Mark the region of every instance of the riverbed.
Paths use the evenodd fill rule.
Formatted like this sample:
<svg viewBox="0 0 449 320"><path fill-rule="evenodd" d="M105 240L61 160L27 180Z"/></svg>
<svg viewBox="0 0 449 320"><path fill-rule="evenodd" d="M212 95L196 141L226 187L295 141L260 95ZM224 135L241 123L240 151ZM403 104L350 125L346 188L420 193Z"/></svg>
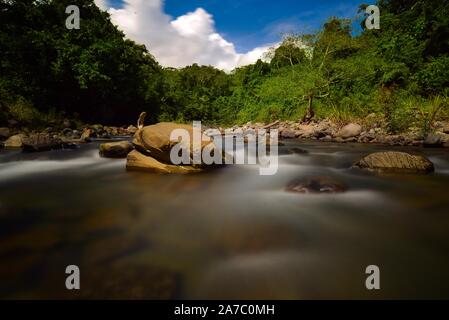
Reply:
<svg viewBox="0 0 449 320"><path fill-rule="evenodd" d="M102 159L98 153L98 141L74 150L63 150L29 154L8 150L0 150L0 298L115 299L238 299L449 298L449 153L447 149L402 148L356 144L332 144L288 140L280 149L278 174L271 176L261 176L257 165L232 165L216 170L190 176L162 175L125 171L125 160ZM368 153L385 150L405 151L426 155L435 165L435 173L430 175L378 175L351 169L351 164ZM340 194L298 194L285 192L285 187L291 180L308 176L323 176L332 178L347 186L347 191ZM65 286L65 269L69 264L78 266L81 273L81 290L68 291ZM365 286L365 268L376 264L380 270L381 290L368 291ZM309 153L289 153L291 148L301 148Z"/></svg>

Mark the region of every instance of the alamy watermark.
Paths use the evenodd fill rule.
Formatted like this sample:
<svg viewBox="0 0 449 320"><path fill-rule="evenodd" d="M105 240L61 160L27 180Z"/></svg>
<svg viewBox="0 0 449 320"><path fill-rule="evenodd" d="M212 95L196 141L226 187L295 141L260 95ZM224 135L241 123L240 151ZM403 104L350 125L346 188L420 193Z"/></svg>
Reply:
<svg viewBox="0 0 449 320"><path fill-rule="evenodd" d="M172 147L170 154L170 159L173 165L211 165L234 164L242 165L245 164L260 164L259 171L260 175L273 175L277 173L278 169L278 129L271 129L269 134L266 129L250 130L245 132L241 129L233 130L225 130L224 134L217 129L213 129L202 132L201 121L193 121L193 137L191 137L189 131L184 129L176 129L171 132L170 141L178 143ZM248 153L252 152L257 156L253 157L245 157L245 144L247 147Z"/></svg>
<svg viewBox="0 0 449 320"><path fill-rule="evenodd" d="M66 18L65 26L66 24L66 28L70 30L75 29L79 30L80 28L80 10L78 6L74 5L70 5L66 7L65 13L70 15Z"/></svg>
<svg viewBox="0 0 449 320"><path fill-rule="evenodd" d="M373 30L373 29L377 30L380 29L380 10L378 6L374 5L370 5L366 7L365 12L367 15L367 17L365 21L365 25L368 30Z"/></svg>

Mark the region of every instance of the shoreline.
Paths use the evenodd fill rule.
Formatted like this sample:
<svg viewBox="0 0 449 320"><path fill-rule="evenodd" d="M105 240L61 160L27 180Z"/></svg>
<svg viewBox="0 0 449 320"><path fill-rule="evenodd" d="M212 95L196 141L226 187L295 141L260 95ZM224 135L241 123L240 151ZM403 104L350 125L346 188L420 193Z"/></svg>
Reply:
<svg viewBox="0 0 449 320"><path fill-rule="evenodd" d="M252 134L263 128L268 133L274 129L278 130L279 136L279 141L297 139L307 142L317 142L341 144L350 143L356 143L372 145L425 147L442 148L449 148L449 121L436 121L435 129L424 138L417 127L407 132L395 134L388 133L386 129L380 124L362 125L355 122L344 125L339 125L332 121L326 119L304 124L299 122L279 120L271 124L249 122L244 125L238 125L228 128L224 128L220 126L202 126L203 131L218 130L223 134L241 134L245 135ZM14 128L4 127L0 128L0 149L5 148L15 149L38 145L46 149L55 149L67 147L77 147L77 145L90 142L92 139L105 141L131 137L137 132L138 128L134 125L118 127L96 124L94 125L85 125L79 128L67 126L61 129L48 128L42 131L32 130L25 128ZM35 151L44 151L37 147Z"/></svg>

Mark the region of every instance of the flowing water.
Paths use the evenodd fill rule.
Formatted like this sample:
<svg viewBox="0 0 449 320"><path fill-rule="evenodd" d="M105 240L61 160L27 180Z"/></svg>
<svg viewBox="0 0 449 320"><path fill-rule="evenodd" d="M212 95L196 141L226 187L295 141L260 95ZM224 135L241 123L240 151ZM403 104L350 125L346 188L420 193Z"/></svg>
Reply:
<svg viewBox="0 0 449 320"><path fill-rule="evenodd" d="M228 299L393 298L449 298L449 154L447 150L393 148L427 155L435 163L436 171L433 175L374 175L350 169L351 163L367 153L387 149L379 146L322 144L289 141L281 149L279 172L274 176L260 176L257 165L231 166L202 174L187 176L170 176L125 171L125 160L101 159L98 154L98 142L73 150L64 150L33 154L2 150L0 157L0 298L185 298ZM283 189L292 179L310 176L328 176L348 186L346 193L320 195L287 193ZM81 270L81 291L68 291L65 287L65 267L76 264ZM381 291L368 291L365 286L365 268L376 264L380 269ZM307 150L309 154L287 154L286 149L297 147Z"/></svg>

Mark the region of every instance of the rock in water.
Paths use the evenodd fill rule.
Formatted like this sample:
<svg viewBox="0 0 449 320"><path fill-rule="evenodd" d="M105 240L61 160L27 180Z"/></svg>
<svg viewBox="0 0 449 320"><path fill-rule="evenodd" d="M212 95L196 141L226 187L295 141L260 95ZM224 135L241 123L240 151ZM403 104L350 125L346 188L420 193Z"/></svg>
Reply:
<svg viewBox="0 0 449 320"><path fill-rule="evenodd" d="M79 141L83 143L87 143L92 141L91 137L93 133L92 129L85 129L82 133L81 137L80 137Z"/></svg>
<svg viewBox="0 0 449 320"><path fill-rule="evenodd" d="M296 138L297 135L296 135L295 131L287 129L283 129L280 133L280 137L284 139L291 139Z"/></svg>
<svg viewBox="0 0 449 320"><path fill-rule="evenodd" d="M171 141L170 137L173 131L177 129L181 129L185 130L189 133L191 142L190 149L190 159L193 159L193 126L173 123L158 123L158 124L147 126L137 131L134 138L133 143L136 149L140 152L164 163L171 164L170 154L173 147L179 143L178 141ZM201 141L201 151L212 142Z"/></svg>
<svg viewBox="0 0 449 320"><path fill-rule="evenodd" d="M296 148L292 148L288 149L288 152L291 154L306 154L310 153L306 150L300 148L294 147Z"/></svg>
<svg viewBox="0 0 449 320"><path fill-rule="evenodd" d="M338 193L345 192L347 189L345 185L328 177L305 177L307 178L296 179L290 182L286 187L286 191L290 192L301 193Z"/></svg>
<svg viewBox="0 0 449 320"><path fill-rule="evenodd" d="M395 173L430 173L434 171L434 166L431 161L424 157L401 152L378 152L366 156L354 164L353 167L388 173L390 172Z"/></svg>
<svg viewBox="0 0 449 320"><path fill-rule="evenodd" d="M441 147L443 144L443 140L442 142L441 136L433 134L428 134L423 143L424 147Z"/></svg>
<svg viewBox="0 0 449 320"><path fill-rule="evenodd" d="M5 141L4 146L6 148L20 148L23 146L23 142L21 141L27 136L24 134L18 134L10 137Z"/></svg>
<svg viewBox="0 0 449 320"><path fill-rule="evenodd" d="M132 125L130 125L126 130L128 134L133 135L137 132L138 128Z"/></svg>
<svg viewBox="0 0 449 320"><path fill-rule="evenodd" d="M203 170L192 166L181 166L166 164L161 162L150 156L144 155L138 151L134 150L128 154L126 168L131 171L144 171L152 173L173 174L185 174L198 173Z"/></svg>
<svg viewBox="0 0 449 320"><path fill-rule="evenodd" d="M100 147L100 154L102 157L111 158L126 158L129 153L134 149L133 145L130 142L126 141L119 141L121 142L116 142L101 144Z"/></svg>
<svg viewBox="0 0 449 320"><path fill-rule="evenodd" d="M337 137L340 137L344 139L355 137L359 136L360 135L362 131L362 127L360 125L351 123L344 127L338 132Z"/></svg>
<svg viewBox="0 0 449 320"><path fill-rule="evenodd" d="M36 152L47 151L55 149L59 149L62 148L62 140L58 138L53 137L49 134L42 133L40 134L36 134L26 137L22 139L23 145L23 152Z"/></svg>

